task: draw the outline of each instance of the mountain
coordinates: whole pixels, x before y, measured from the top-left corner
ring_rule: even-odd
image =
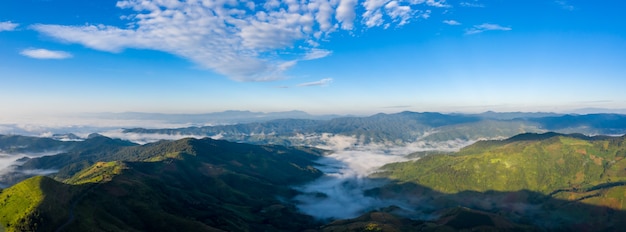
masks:
[[[36,176],[21,182],[7,189],[3,189],[0,193],[0,230],[13,231],[51,231],[50,228],[42,230],[42,227],[48,227],[52,225],[59,225],[65,220],[69,213],[68,209],[71,201],[76,197],[79,192],[83,191],[84,187],[66,185],[53,180],[50,177]]]
[[[439,142],[453,140],[467,140],[472,141],[484,139],[493,139],[510,137],[522,133],[540,133],[550,131],[565,133],[602,134],[621,134],[626,133],[626,115],[612,114],[566,115],[547,113],[500,113],[488,112],[481,114],[446,114],[426,112],[420,113],[407,111],[393,114],[378,114],[366,117],[342,117],[325,120],[301,119],[283,119],[261,122],[214,126],[193,127],[170,129],[147,129],[141,128],[125,129],[123,133],[207,136],[233,141],[257,144],[306,145],[310,146],[325,145],[324,135],[340,135],[356,138],[358,144],[368,144],[373,143],[386,144],[390,146],[400,146],[419,141],[432,142]]]
[[[27,136],[13,135],[0,135],[0,153],[38,153],[50,151],[56,151],[63,150],[72,146],[72,143],[67,143],[49,138],[44,138]]]
[[[368,212],[356,218],[331,221],[319,221],[298,211],[295,196],[301,194],[292,187],[313,181],[323,174],[316,167],[316,160],[329,151],[312,148],[245,144],[207,138],[195,139],[191,138],[140,145],[95,134],[83,141],[59,142],[70,150],[56,155],[30,158],[18,168],[57,168],[59,172],[48,177],[32,177],[0,191],[0,225],[7,231],[152,231],[156,230],[213,231],[407,231],[471,230],[512,231],[547,230],[615,230],[626,227],[626,194],[626,137],[594,136],[550,132],[541,134],[527,133],[500,140],[481,141],[453,153],[434,153],[414,155],[418,160],[387,165],[370,177],[387,181],[366,191],[367,196],[396,204]],[[31,139],[38,144],[38,139],[22,138],[18,141]]]
[[[298,193],[289,186],[305,183],[320,176],[321,172],[313,167],[315,161],[324,151],[316,149],[275,146],[260,146],[207,139],[187,139],[140,146],[122,146],[117,152],[93,154],[103,159],[115,159],[109,162],[97,161],[68,178],[32,177],[0,192],[0,223],[8,231],[20,231],[24,230],[41,231],[65,230],[70,231],[153,231],[158,230],[207,231],[294,231],[317,227],[316,222],[309,216],[299,214],[289,200]],[[92,137],[102,142],[106,138]]]
[[[546,112],[500,112],[488,111],[479,114],[475,114],[475,116],[488,119],[502,120],[521,119],[540,118],[547,117],[562,116],[563,114],[552,113]]]
[[[403,112],[395,114],[378,114],[367,117],[344,117],[327,120],[292,119],[282,119],[263,122],[216,126],[194,127],[171,129],[149,129],[137,128],[124,130],[124,133],[139,133],[197,135],[222,138],[227,140],[257,144],[270,143],[286,145],[322,145],[326,142],[319,135],[328,134],[350,136],[358,138],[360,143],[386,143],[399,145],[413,141],[433,128],[438,127],[480,121],[479,117],[460,115],[449,115],[437,113],[428,113]],[[316,135],[318,136],[305,136],[307,135]]]
[[[590,137],[579,134],[568,135],[555,133],[523,134],[503,140],[478,142],[455,153],[426,156],[414,161],[386,165],[373,176],[394,181],[389,185],[370,192],[378,196],[413,200],[411,206],[419,202],[432,208],[443,208],[459,205],[487,212],[494,212],[520,222],[528,223],[544,228],[574,229],[580,226],[601,229],[615,229],[619,225],[626,225],[625,217],[626,166],[626,136],[618,137],[599,136]]]
[[[0,136],[0,147],[9,152],[17,152],[6,154],[14,160],[20,158],[10,168],[0,173],[0,186],[10,186],[25,179],[41,173],[54,173],[54,177],[60,179],[66,179],[97,162],[122,161],[142,161],[156,159],[155,154],[173,153],[186,149],[191,149],[189,145],[182,144],[184,140],[173,143],[169,141],[162,141],[144,145],[140,145],[120,139],[115,139],[96,134],[93,134],[83,141],[60,141],[52,139],[21,136]],[[261,152],[259,149],[266,153],[275,150],[295,151],[299,149],[322,154],[322,151],[303,147],[297,148],[287,148],[274,145],[268,145],[257,148],[247,144],[240,144],[236,146],[228,146],[226,141],[210,140],[219,145],[222,150],[214,152],[230,152],[237,155],[239,151],[225,149],[230,147],[239,149],[243,148],[250,149],[244,152]],[[56,152],[33,156],[25,155],[26,151],[35,152],[47,151],[52,149]],[[210,146],[206,144],[202,146]]]
[[[550,117],[534,118],[529,120],[539,123],[546,130],[564,133],[606,134],[624,134],[626,126],[626,115],[618,114],[595,114],[577,115],[573,114],[571,115],[556,116]]]
[[[83,141],[60,141],[48,138],[41,138],[21,136],[4,136],[0,137],[6,139],[1,143],[8,147],[13,147],[8,151],[10,156],[22,158],[15,161],[8,169],[0,171],[0,186],[9,186],[35,175],[39,175],[55,173],[60,176],[67,177],[92,164],[102,159],[106,159],[124,148],[138,145],[124,140],[110,138],[96,134],[91,134],[89,138]]]

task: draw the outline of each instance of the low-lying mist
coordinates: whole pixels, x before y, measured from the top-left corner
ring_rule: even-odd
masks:
[[[194,138],[199,139],[207,136],[197,135],[188,135],[176,134],[172,135],[168,134],[160,134],[138,133],[124,133],[122,129],[117,130],[111,130],[102,132],[99,134],[112,138],[117,138],[129,141],[134,143],[141,144],[151,143],[156,142],[162,140],[177,140],[185,138]],[[211,137],[215,139],[220,139],[215,137]]]
[[[26,178],[37,175],[47,175],[52,174],[57,172],[59,170],[47,169],[20,169],[17,167],[25,162],[23,160],[27,158],[33,158],[45,156],[55,155],[63,152],[60,151],[52,151],[54,152],[30,153],[18,153],[12,154],[4,153],[0,153],[0,188],[5,188],[10,186]]]
[[[327,146],[321,148],[332,150],[333,153],[318,160],[317,168],[324,172],[323,176],[316,180],[305,185],[295,187],[301,194],[294,198],[298,208],[301,212],[315,217],[322,220],[354,218],[369,211],[395,205],[406,212],[411,212],[411,207],[400,201],[373,197],[365,194],[366,190],[382,186],[387,181],[368,177],[384,165],[396,162],[401,162],[419,158],[409,158],[408,154],[419,151],[453,151],[472,143],[471,141],[451,141],[439,143],[415,143],[405,146],[392,147],[380,144],[360,145],[356,138],[344,136],[332,136],[327,139]]]
[[[369,210],[395,204],[364,195],[364,191],[378,186],[382,183],[367,178],[367,176],[375,171],[381,166],[387,163],[398,162],[408,160],[400,155],[396,155],[386,154],[374,151],[368,151],[348,150],[346,151],[338,151],[326,157],[320,159],[317,163],[321,164],[317,168],[324,172],[324,176],[306,185],[297,187],[297,190],[304,192],[294,199],[298,202],[297,206],[301,212],[308,214],[320,219],[343,218],[348,218],[355,217]]]

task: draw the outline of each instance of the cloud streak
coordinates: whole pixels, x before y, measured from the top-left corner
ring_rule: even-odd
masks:
[[[118,8],[134,11],[134,13],[121,17],[131,22],[124,28],[107,25],[97,25],[91,24],[79,26],[40,24],[30,26],[36,31],[64,42],[81,44],[89,48],[115,53],[130,49],[146,49],[162,51],[173,54],[237,81],[268,81],[284,79],[283,72],[293,66],[299,61],[322,58],[330,54],[330,51],[317,48],[321,41],[327,40],[330,34],[341,30],[352,31],[362,28],[395,25],[401,26],[417,18],[427,18],[430,12],[427,8],[450,7],[443,1],[425,0],[409,1],[367,0],[360,2],[356,0],[265,1],[203,1],[123,0],[116,3]],[[298,57],[285,58],[287,53]],[[359,7],[364,7],[366,11],[361,11]]]
[[[70,53],[62,51],[49,50],[45,49],[36,49],[30,48],[21,51],[20,54],[24,56],[36,59],[65,59],[73,57]]]
[[[496,24],[484,23],[482,24],[473,26],[473,27],[466,30],[465,34],[469,35],[483,33],[481,32],[488,31],[508,31],[512,30],[512,28],[503,26]]]
[[[16,29],[19,24],[13,23],[11,21],[7,21],[5,22],[0,22],[0,32],[5,31],[12,31]]]
[[[304,56],[303,60],[311,60],[323,58],[332,54],[332,51],[320,49],[312,49]]]
[[[299,87],[303,87],[320,86],[326,86],[330,85],[333,81],[333,79],[331,78],[325,78],[318,81],[302,83],[297,85]]]
[[[445,23],[443,24],[454,25],[461,25],[461,23],[455,20],[445,20],[441,22]]]

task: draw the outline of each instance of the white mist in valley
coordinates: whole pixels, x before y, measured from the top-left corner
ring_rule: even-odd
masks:
[[[424,151],[453,151],[472,143],[474,141],[451,141],[436,143],[424,143],[420,142],[402,146],[393,147],[378,144],[362,145],[356,138],[343,136],[329,136],[325,142],[328,146],[324,148],[334,152],[318,160],[319,166],[315,167],[323,171],[324,175],[318,179],[305,185],[295,187],[303,193],[294,198],[298,208],[301,212],[323,220],[353,218],[369,211],[390,206],[397,206],[406,211],[412,210],[402,202],[386,199],[382,199],[365,195],[367,190],[382,186],[386,181],[378,179],[367,178],[386,164],[411,160],[408,156],[411,152]]]
[[[342,150],[334,153],[326,157],[321,158],[318,162],[320,164],[317,168],[324,172],[324,176],[304,186],[297,187],[298,190],[304,193],[294,198],[298,203],[298,207],[301,212],[322,219],[355,217],[369,210],[386,206],[392,202],[385,202],[366,195],[364,191],[378,186],[381,183],[365,178],[386,163],[398,162],[407,160],[404,156],[398,155],[386,154],[374,151],[346,150]]]
[[[156,142],[162,140],[177,140],[185,138],[193,138],[200,139],[206,137],[202,135],[193,135],[173,134],[169,134],[135,133],[127,133],[123,132],[123,129],[119,129],[115,130],[111,130],[98,133],[109,138],[116,138],[129,141],[135,143],[140,144],[144,144]],[[221,137],[215,136],[210,138],[218,139]]]
[[[18,170],[17,167],[23,164],[22,159],[27,158],[33,158],[45,156],[54,155],[61,153],[59,150],[54,152],[30,153],[15,153],[17,154],[0,153],[0,188],[5,188],[12,184],[14,184],[15,180],[20,180],[24,178],[14,178],[17,176],[26,177],[38,175],[47,175],[52,174],[58,172],[58,170],[50,169],[32,169]]]

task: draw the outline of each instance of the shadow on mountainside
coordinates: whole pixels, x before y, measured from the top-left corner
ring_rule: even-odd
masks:
[[[286,185],[278,185],[252,176],[231,171],[218,166],[200,162],[193,157],[188,157],[184,160],[170,159],[158,162],[125,162],[126,168],[121,175],[112,176],[112,180],[98,184],[83,194],[75,196],[73,200],[57,206],[74,215],[60,231],[130,231],[134,230],[145,231],[297,231],[317,226],[312,217],[298,213],[293,205],[279,199],[290,199],[297,193]],[[36,211],[49,214],[55,214],[56,208],[41,208]],[[58,228],[47,228],[42,231],[54,231]],[[56,193],[44,191],[44,195]],[[47,199],[40,206],[46,205]]]
[[[520,181],[503,182],[499,185],[483,185],[484,192],[456,191],[475,188],[477,181],[495,183],[497,176],[521,176],[507,168],[497,172],[496,165],[507,166],[493,157],[480,164],[490,164],[478,167],[469,162],[462,172],[454,172],[447,176],[446,188],[442,192],[411,182],[395,182],[389,179],[379,178],[389,184],[366,191],[367,195],[396,205],[386,204],[380,209],[352,219],[335,221],[323,226],[312,217],[298,212],[292,199],[300,193],[289,187],[313,180],[323,175],[318,169],[313,168],[315,161],[325,151],[308,148],[289,148],[271,145],[259,146],[208,139],[189,139],[138,146],[120,146],[119,151],[100,154],[94,164],[65,180],[73,185],[64,184],[45,177],[34,177],[0,192],[0,221],[10,230],[27,231],[208,231],[359,231],[484,230],[611,231],[626,228],[624,166],[617,165],[623,158],[623,137],[611,139],[593,146],[586,141],[552,135],[537,135],[527,134],[513,139],[517,147],[527,149],[529,141],[539,140],[545,142],[535,146],[542,148],[552,144],[551,150],[575,151],[562,162],[568,165],[558,170],[598,170],[579,175],[597,177],[607,172],[606,178],[597,178],[582,185],[580,181],[565,185],[546,185],[547,177],[555,177],[544,173],[558,173],[569,178],[557,178],[548,183],[565,183],[580,176],[575,172],[542,172],[532,184],[521,185],[514,191],[494,191],[488,189],[502,189]],[[454,156],[440,155],[421,158],[420,163],[439,157],[443,164],[440,169],[424,169],[431,166],[406,166],[406,170],[412,177],[431,180],[436,184],[444,183],[444,175],[455,159],[473,159],[469,151],[490,149],[490,143],[478,143]],[[527,161],[530,155],[547,159],[538,159],[533,164],[547,164],[540,167],[554,167],[553,163],[559,164],[558,158],[541,155],[550,153],[524,152],[522,158]],[[474,170],[490,170],[495,174],[466,178]],[[541,184],[545,185],[543,193],[525,190]],[[513,154],[510,146],[500,152],[508,157]],[[426,177],[410,171],[425,170],[430,174]],[[89,152],[79,153],[76,157],[92,157]],[[530,170],[526,165],[518,170]]]
[[[450,227],[455,230],[467,229],[472,230],[534,230],[557,231],[617,231],[626,227],[626,205],[623,200],[626,194],[626,183],[622,182],[602,185],[587,189],[572,189],[556,191],[549,195],[527,190],[505,192],[501,191],[489,191],[485,192],[465,191],[452,194],[441,193],[430,188],[413,183],[400,183],[391,181],[388,185],[366,191],[367,195],[382,199],[395,199],[404,204],[403,208],[392,211],[399,215],[417,220],[424,220],[432,222],[419,226],[419,228],[439,228]]]
[[[44,199],[34,208],[32,216],[13,229],[36,231],[121,231],[137,230],[224,231],[438,231],[446,230],[547,231],[615,231],[626,227],[626,214],[618,196],[612,196],[616,192],[624,195],[625,185],[616,184],[587,190],[560,191],[551,196],[527,190],[508,192],[491,191],[483,192],[465,191],[453,194],[446,194],[412,183],[391,183],[383,187],[369,190],[366,194],[382,199],[394,199],[402,203],[401,207],[391,206],[364,214],[358,218],[334,221],[322,226],[311,217],[297,212],[293,204],[286,200],[295,195],[295,191],[263,182],[252,177],[190,161],[169,159],[159,162],[129,162],[123,174],[115,176],[109,181],[98,184],[67,185],[45,177],[35,177],[15,186],[30,182],[39,184]],[[578,197],[571,200],[563,199],[572,196]],[[563,195],[564,191],[571,195]]]

